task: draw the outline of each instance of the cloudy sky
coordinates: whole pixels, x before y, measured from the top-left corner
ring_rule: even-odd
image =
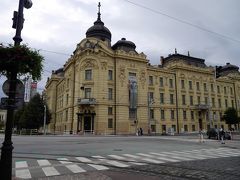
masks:
[[[189,50],[191,56],[197,57],[205,59],[208,65],[224,65],[227,61],[240,67],[240,13],[239,9],[240,5],[240,0],[203,0],[199,1],[187,0],[101,0],[101,17],[106,27],[112,32],[112,45],[117,41],[123,37],[134,42],[137,47],[137,51],[145,53],[151,64],[159,64],[160,56],[166,56],[173,53],[176,47],[179,54],[186,54]],[[51,76],[51,71],[60,68],[76,48],[76,44],[86,37],[85,33],[97,18],[98,5],[99,0],[33,0],[33,5],[31,9],[24,9],[24,14],[25,20],[22,35],[23,42],[33,48],[38,49],[45,59],[42,79],[38,85],[38,90],[43,91],[47,77]],[[6,44],[13,43],[12,37],[15,35],[15,29],[12,29],[12,19],[13,11],[18,9],[18,0],[0,0],[0,43]],[[0,78],[0,87],[5,80],[2,75]],[[0,97],[4,96],[0,89]]]

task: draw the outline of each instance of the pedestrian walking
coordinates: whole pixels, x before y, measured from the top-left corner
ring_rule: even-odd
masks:
[[[143,133],[143,130],[140,126],[140,134],[142,137]]]
[[[203,132],[201,128],[199,131],[199,142],[202,143],[204,142],[203,137]]]
[[[224,132],[223,128],[220,128],[219,134],[221,142],[221,144],[225,144],[224,139],[225,132]]]

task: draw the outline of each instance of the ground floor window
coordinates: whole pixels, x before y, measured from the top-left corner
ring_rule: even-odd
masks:
[[[172,128],[175,133],[176,131],[176,125],[172,125]]]
[[[162,125],[162,132],[165,133],[166,131],[166,125]]]
[[[108,120],[108,128],[113,128],[113,120],[114,119],[110,118]]]
[[[196,125],[192,125],[192,131],[196,131],[195,126]]]
[[[188,126],[186,125],[184,125],[184,131],[187,132],[188,132]]]
[[[151,125],[151,132],[156,132],[156,126],[155,125]]]
[[[135,109],[129,108],[129,118],[132,119],[136,119],[137,117],[137,109]]]

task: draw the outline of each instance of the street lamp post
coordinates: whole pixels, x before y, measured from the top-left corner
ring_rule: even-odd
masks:
[[[1,179],[7,180],[11,180],[12,178],[12,152],[13,148],[12,137],[13,117],[15,105],[16,87],[18,69],[12,69],[11,71],[7,72],[7,77],[10,82],[9,85],[9,93],[8,100],[7,113],[7,117],[5,129],[5,136],[4,141],[1,150],[1,168],[0,166],[1,174]],[[32,4],[32,0],[19,0],[19,3],[18,12],[14,11],[13,23],[12,27],[16,29],[16,33],[14,37],[13,38],[15,47],[16,46],[18,46],[22,40],[21,35],[21,31],[23,27],[24,18],[23,17],[23,8],[31,8]]]

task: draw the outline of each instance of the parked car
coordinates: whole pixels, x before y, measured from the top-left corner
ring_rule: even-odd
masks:
[[[208,139],[214,138],[214,139],[218,140],[220,138],[219,134],[219,130],[215,128],[210,128],[207,132]],[[224,139],[227,140],[231,140],[231,134],[229,132],[225,132],[224,135]]]
[[[219,133],[218,129],[214,128],[210,128],[207,132],[208,139],[214,138],[215,139],[219,139]]]
[[[230,132],[225,132],[224,137],[224,139],[229,140],[233,139],[232,138]]]

